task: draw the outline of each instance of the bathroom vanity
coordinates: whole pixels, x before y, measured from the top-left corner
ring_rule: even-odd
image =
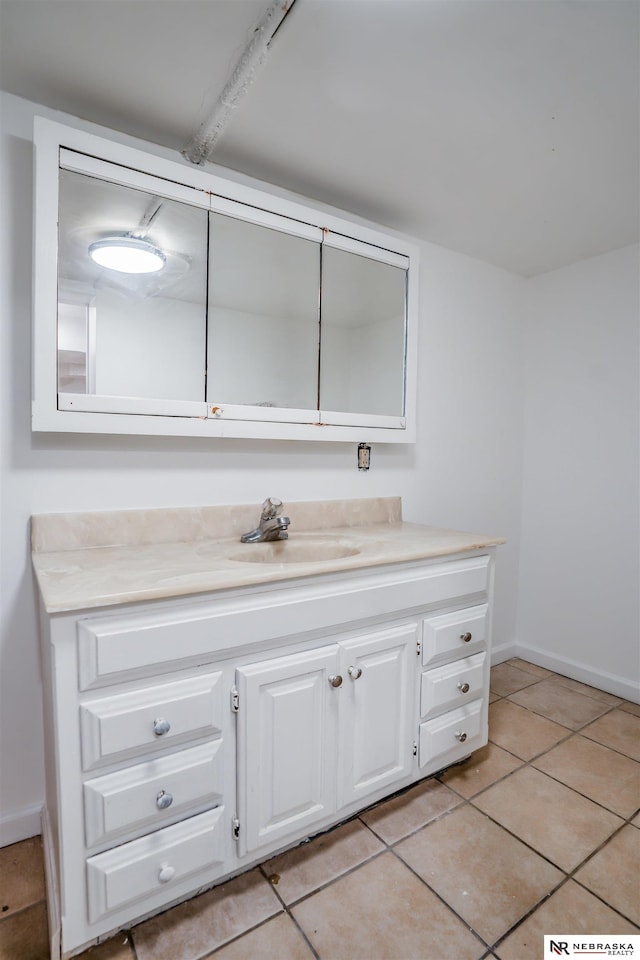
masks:
[[[400,499],[287,504],[291,525],[289,541],[240,544],[240,534],[256,524],[256,506],[37,516],[32,521],[33,562],[40,590],[48,795],[43,819],[53,957],[66,957],[351,816],[371,804],[462,759],[486,743],[494,552],[501,539],[402,523]]]

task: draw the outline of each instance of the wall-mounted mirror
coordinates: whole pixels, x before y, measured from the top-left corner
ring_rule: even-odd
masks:
[[[34,429],[191,435],[401,441],[413,440],[414,359],[417,298],[415,248],[402,243],[396,251],[386,235],[245,186],[38,118],[36,125],[36,243],[34,301]]]

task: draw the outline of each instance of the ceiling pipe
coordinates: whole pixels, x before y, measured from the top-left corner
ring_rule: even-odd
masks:
[[[233,111],[252,83],[266,59],[269,49],[269,45],[283,21],[294,5],[295,0],[273,0],[257,27],[252,38],[240,57],[229,80],[226,84],[210,115],[200,126],[198,131],[182,150],[182,155],[193,164],[202,165],[209,158]]]
[[[139,223],[138,227],[131,231],[130,236],[140,239],[145,239],[150,228],[153,222],[163,206],[163,202],[158,196],[153,196],[150,201]]]

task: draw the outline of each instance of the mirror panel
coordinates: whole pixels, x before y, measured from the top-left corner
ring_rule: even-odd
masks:
[[[323,246],[320,373],[320,409],[330,411],[403,417],[405,404],[405,375],[406,269],[345,250],[326,245]]]
[[[69,170],[60,169],[59,203],[58,312],[57,333],[58,391],[109,396],[203,401],[205,388],[207,210]],[[163,251],[164,263],[160,270],[150,274],[128,273],[98,265],[89,256],[89,245],[111,236],[142,239]]]
[[[209,307],[207,401],[214,403],[317,410],[317,391],[319,328],[320,243],[218,213],[210,213]]]

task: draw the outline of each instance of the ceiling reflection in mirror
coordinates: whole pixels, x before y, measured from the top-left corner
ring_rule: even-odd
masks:
[[[391,416],[404,416],[405,363],[406,269],[348,251],[325,245],[323,249],[322,272],[322,328],[320,366],[320,406],[322,410]]]
[[[204,209],[68,170],[60,170],[59,206],[58,325],[58,386],[59,392],[203,401],[205,389],[204,357],[206,337],[207,213]],[[162,253],[162,267],[151,273],[131,273],[98,265],[90,256],[90,246],[108,238],[126,238],[127,243],[138,240]]]
[[[320,243],[279,230],[211,212],[210,246],[208,364],[207,394],[209,403],[225,402],[233,404],[315,410],[318,400],[319,299],[320,281]]]

